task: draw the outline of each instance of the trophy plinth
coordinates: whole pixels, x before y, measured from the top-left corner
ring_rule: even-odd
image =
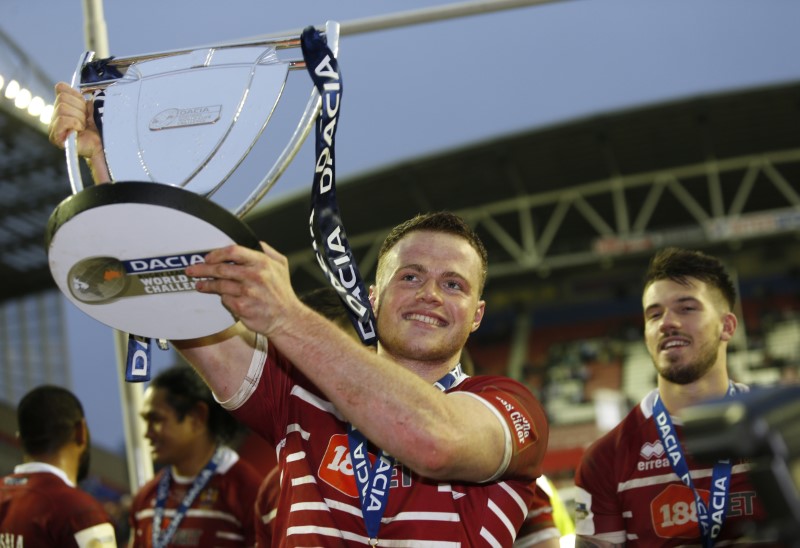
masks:
[[[199,293],[194,288],[195,279],[184,273],[186,266],[203,261],[204,254],[213,249],[236,243],[259,250],[258,240],[249,228],[230,212],[211,201],[181,188],[142,182],[127,182],[90,187],[64,200],[53,213],[47,226],[46,237],[51,271],[59,288],[78,308],[101,322],[126,332],[152,338],[187,339],[200,337],[221,331],[233,325],[233,318],[221,304],[218,296]]]

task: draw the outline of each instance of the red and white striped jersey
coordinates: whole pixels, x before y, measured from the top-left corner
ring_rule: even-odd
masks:
[[[0,479],[0,546],[112,547],[116,546],[115,531],[105,510],[92,496],[74,486],[63,471],[46,463],[30,462],[16,467],[14,473]]]
[[[250,464],[239,459],[238,455],[229,448],[224,448],[225,454],[214,474],[187,511],[169,546],[192,546],[239,547],[255,545],[254,506],[259,484],[262,478]],[[130,515],[131,534],[134,547],[151,547],[154,510],[159,480],[167,470],[166,466],[140,489],[133,499]],[[167,528],[176,510],[194,481],[194,477],[182,477],[173,475],[165,507],[162,530]]]
[[[700,545],[700,530],[696,513],[694,496],[673,471],[667,454],[660,440],[653,417],[653,404],[658,390],[653,390],[616,427],[594,443],[585,453],[576,473],[576,534],[582,536],[593,536],[612,542],[641,547]],[[727,516],[717,541],[736,539],[742,536],[743,525],[753,521],[762,521],[765,517],[756,492],[747,477],[748,464],[740,461],[733,463]],[[684,449],[693,482],[707,504],[711,487],[712,465],[693,461]],[[672,420],[679,439],[682,432],[680,419],[673,415]]]
[[[241,421],[277,446],[280,476],[278,509],[273,521],[273,546],[356,546],[368,543],[350,458],[345,423],[341,415],[301,373],[271,348],[254,360],[244,385],[235,396],[223,404]],[[540,466],[546,447],[548,428],[543,410],[530,391],[518,382],[502,377],[469,377],[463,374],[448,392],[460,391],[472,394],[493,410],[506,426],[508,465],[499,480],[485,483],[438,482],[421,477],[399,463],[394,466],[388,502],[379,533],[380,546],[470,547],[485,546],[510,546],[527,513],[533,493],[533,481],[540,473]],[[370,456],[373,460],[377,451],[371,446]]]
[[[561,533],[555,523],[553,515],[554,513],[549,494],[539,485],[538,480],[534,486],[534,495],[529,505],[527,515],[518,533],[514,544],[514,548],[523,548],[530,547],[549,539],[557,539],[561,537]],[[546,479],[542,475],[539,480]]]

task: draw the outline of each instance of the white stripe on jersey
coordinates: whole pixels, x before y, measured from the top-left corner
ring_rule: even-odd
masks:
[[[232,532],[228,532],[216,531],[216,537],[228,540],[238,541],[240,543],[244,541],[244,536]]]
[[[323,502],[305,502],[303,503],[296,503],[292,504],[290,508],[290,512],[301,511],[306,511],[310,510],[331,512],[329,506]]]
[[[262,515],[261,518],[262,523],[267,524],[268,524],[274,519],[277,514],[277,508],[270,510],[267,514]]]
[[[494,548],[502,548],[502,546],[491,534],[485,527],[482,527],[480,532],[481,536],[488,542],[488,544]]]
[[[231,522],[241,527],[241,524],[235,516],[226,512],[215,511],[189,508],[186,513],[186,517],[213,519],[219,519]],[[140,520],[144,518],[152,518],[154,514],[153,508],[149,508],[140,511],[135,514],[136,519]],[[172,518],[175,514],[175,509],[164,509],[164,516]]]
[[[636,488],[675,482],[678,477],[674,472],[643,478],[634,479],[619,483],[617,489],[618,493]],[[711,477],[712,473],[712,469],[708,468],[693,470],[690,471],[692,479]],[[737,464],[732,467],[732,474],[745,473],[751,468],[748,464]]]
[[[306,454],[303,450],[298,452],[287,455],[286,459],[286,463],[294,462],[295,461],[304,460],[306,456]]]
[[[512,539],[516,536],[516,529],[513,525],[509,519],[491,498],[488,502],[488,506],[491,511],[497,516],[506,528],[508,530],[509,534]]]
[[[445,512],[402,512],[394,516],[386,518],[382,518],[382,523],[389,523],[393,521],[434,521],[459,522],[460,518],[457,513]]]
[[[344,422],[344,418],[333,405],[332,403],[319,397],[298,385],[294,385],[291,390],[290,394],[315,407],[334,416],[339,420]]]
[[[544,513],[552,513],[552,510],[553,511],[551,506],[548,506],[539,508],[536,509],[531,511],[527,513],[527,518],[532,518]]]
[[[288,537],[293,535],[312,534],[339,538],[343,540],[344,536],[340,530],[332,528],[312,526],[311,524],[306,526],[298,526],[288,527],[286,531],[286,536]]]
[[[287,530],[287,537],[291,535],[316,534],[316,535],[332,537],[358,542],[365,545],[369,545],[369,538],[365,536],[332,528],[319,527],[310,525],[290,527]],[[461,544],[457,542],[438,541],[407,539],[384,540],[379,538],[379,546],[384,547],[436,548],[460,548]]]
[[[286,431],[286,436],[287,436],[292,433],[298,433],[303,439],[307,441],[310,437],[310,433],[305,430],[297,423],[294,423],[287,426]],[[287,437],[283,437],[277,444],[275,448],[277,461],[280,461],[280,454],[282,450],[286,445],[287,441]]]
[[[301,477],[297,478],[293,478],[291,481],[291,485],[294,486],[312,483],[317,483],[315,477],[311,475]]]
[[[303,439],[307,441],[310,437],[310,433],[306,431],[297,423],[293,423],[288,425],[286,429],[286,434],[287,436],[292,433],[299,433]]]
[[[515,501],[522,512],[523,516],[527,515],[528,508],[523,499],[518,492],[511,488],[505,481],[502,481],[497,483],[502,489],[508,493],[511,498]]]
[[[330,509],[336,510],[344,512],[363,518],[363,514],[360,508],[358,507],[334,500],[330,499],[324,499],[325,503],[327,504]]]
[[[379,539],[379,546],[384,547],[393,547],[398,548],[402,547],[419,548],[460,548],[461,544],[457,542],[441,541],[432,541],[426,540],[422,541],[418,540],[408,539],[389,540]],[[368,539],[363,543],[368,544]]]

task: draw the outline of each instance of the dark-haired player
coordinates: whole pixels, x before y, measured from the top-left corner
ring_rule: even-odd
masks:
[[[24,453],[24,463],[15,467],[14,473],[0,480],[0,545],[14,547],[50,546],[107,548],[116,546],[115,532],[107,514],[97,500],[75,486],[89,473],[89,432],[81,403],[74,394],[64,388],[53,386],[41,386],[32,390],[21,399],[17,409],[18,435]]]
[[[141,414],[147,425],[146,436],[151,445],[154,461],[163,466],[156,476],[142,487],[134,497],[130,515],[132,544],[141,547],[166,546],[215,546],[220,547],[253,546],[255,542],[253,506],[261,477],[251,465],[241,460],[235,451],[223,444],[239,429],[236,421],[215,402],[208,388],[190,366],[180,365],[165,370],[158,374],[146,389]]]
[[[576,474],[577,546],[656,546],[709,545],[739,539],[740,545],[751,545],[752,541],[740,539],[744,524],[761,518],[758,497],[746,477],[747,465],[742,462],[697,463],[682,449],[680,412],[688,406],[712,399],[719,399],[748,389],[728,378],[726,352],[738,322],[733,310],[736,294],[731,279],[718,259],[696,251],[668,248],[655,254],[646,275],[643,294],[645,342],[658,374],[657,386],[612,430],[592,445],[584,455]]]

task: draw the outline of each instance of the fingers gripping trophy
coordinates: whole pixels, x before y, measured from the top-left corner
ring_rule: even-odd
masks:
[[[321,101],[320,90],[312,86],[311,96],[294,129],[271,167],[238,207],[229,209],[211,200],[213,195],[230,179],[264,131],[282,95],[290,71],[307,69],[305,44],[320,41],[335,57],[338,47],[339,24],[329,21],[322,32],[309,26],[301,35],[118,58],[95,60],[92,52],[83,53],[72,80],[72,86],[91,98],[112,183],[83,188],[75,134],[68,136],[65,146],[72,195],[57,206],[48,223],[46,241],[51,272],[60,290],[84,313],[120,331],[154,339],[190,339],[217,333],[235,324],[235,318],[222,306],[219,297],[194,291],[195,280],[184,273],[186,266],[202,261],[207,251],[235,243],[260,250],[258,239],[241,219],[267,192],[290,163],[318,117]]]

